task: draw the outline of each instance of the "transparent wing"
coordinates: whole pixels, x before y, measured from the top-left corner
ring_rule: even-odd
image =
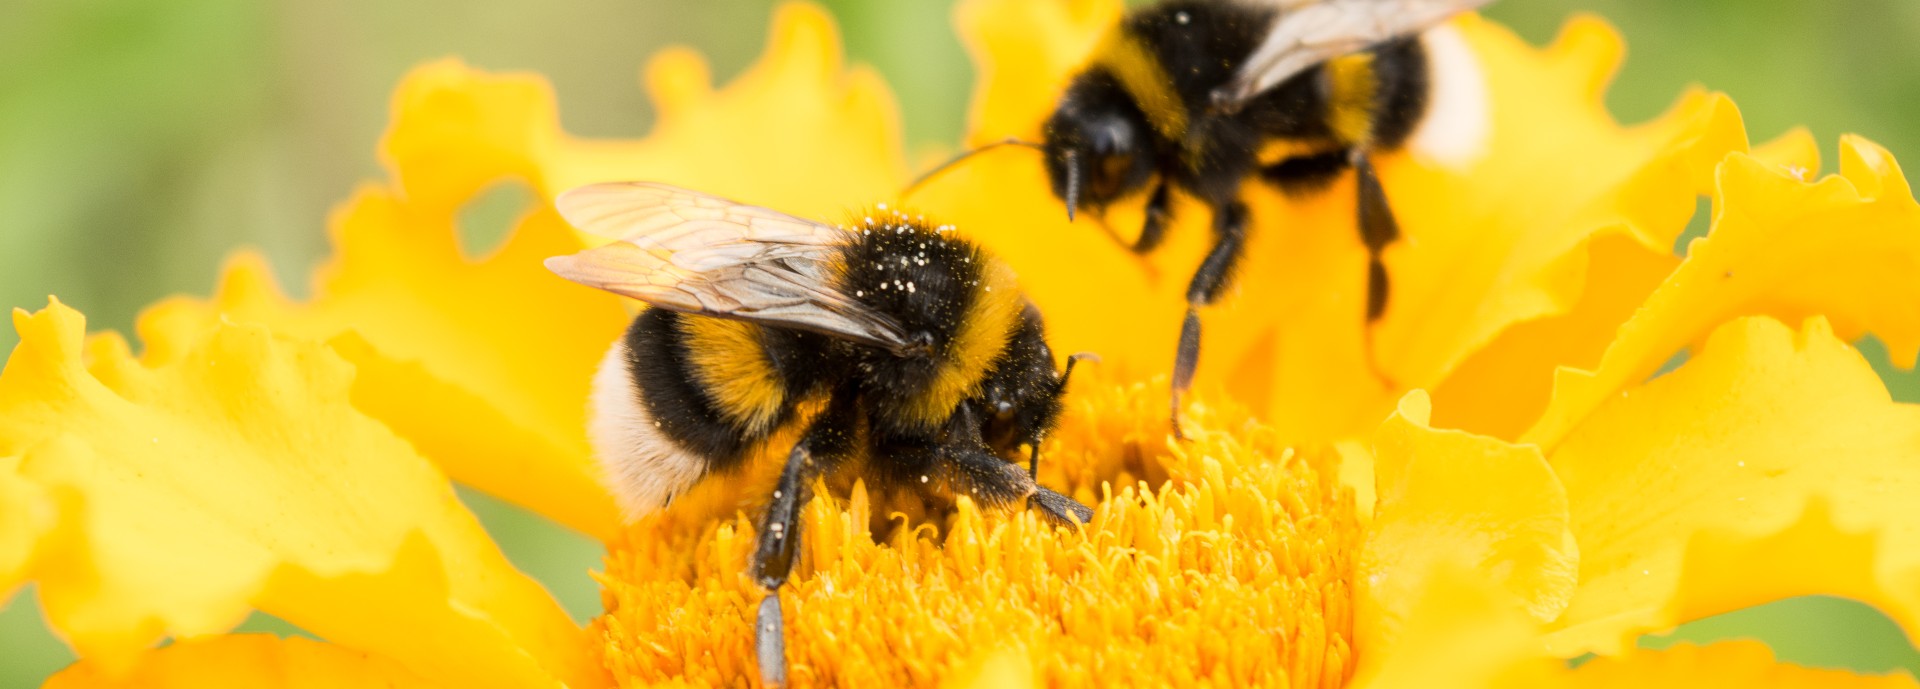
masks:
[[[1231,109],[1321,62],[1359,51],[1388,40],[1426,30],[1459,13],[1485,6],[1493,0],[1240,0],[1279,7],[1281,12],[1263,42],[1253,51],[1232,80],[1212,93],[1214,103]]]
[[[774,211],[668,185],[642,182],[622,182],[588,185],[560,194],[555,204],[564,218],[583,231],[616,239],[603,246],[546,260],[546,267],[565,278],[671,310],[803,329],[898,351],[906,347],[906,337],[894,320],[866,307],[830,286],[829,264],[848,238],[843,230]]]

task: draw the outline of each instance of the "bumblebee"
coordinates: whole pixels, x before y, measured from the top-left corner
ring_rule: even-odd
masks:
[[[1248,210],[1239,197],[1242,182],[1255,176],[1287,193],[1317,192],[1350,168],[1357,176],[1358,231],[1369,253],[1366,317],[1370,325],[1384,313],[1390,286],[1380,254],[1400,233],[1370,158],[1402,146],[1422,118],[1429,98],[1428,59],[1416,34],[1455,14],[1485,5],[1489,0],[1171,0],[1131,10],[1097,47],[1088,66],[1074,77],[1045,126],[1042,147],[1053,193],[1065,202],[1070,219],[1077,209],[1097,213],[1118,200],[1146,193],[1145,221],[1130,249],[1145,254],[1160,244],[1169,221],[1170,191],[1176,188],[1211,207],[1214,244],[1191,278],[1173,374],[1173,430],[1178,435],[1180,396],[1192,385],[1201,339],[1197,309],[1216,300],[1229,284],[1246,241]]]
[[[1009,508],[1024,500],[1061,525],[1091,520],[1091,509],[1034,482],[1040,441],[1056,421],[1075,356],[1057,373],[1039,313],[1021,295],[1013,271],[947,226],[935,226],[897,211],[867,213],[850,226],[832,226],[676,187],[647,183],[605,183],[570,190],[555,201],[560,213],[576,228],[617,241],[546,262],[548,269],[572,281],[649,303],[607,352],[592,384],[590,439],[609,484],[629,519],[659,510],[699,481],[738,469],[782,428],[801,427],[762,517],[749,573],[769,592],[759,607],[755,649],[768,686],[784,684],[785,666],[778,587],[787,579],[797,551],[799,516],[815,478],[853,471],[877,488],[912,491],[939,503],[964,495],[987,507]],[[1024,443],[1032,448],[1027,472],[1005,458]]]

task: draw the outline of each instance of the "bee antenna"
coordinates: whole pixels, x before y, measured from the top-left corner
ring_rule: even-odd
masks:
[[[904,198],[910,195],[927,182],[967,159],[973,156],[1002,146],[1015,145],[1039,151],[1044,150],[1041,144],[1022,140],[1015,137],[1008,137],[1002,140],[982,145],[961,153],[920,175],[901,191],[900,197]]]
[[[1090,352],[1080,352],[1069,356],[1063,371],[1056,380],[1054,391],[1056,395],[1064,392],[1069,378],[1075,367],[1076,363],[1084,359],[1093,361],[1097,363],[1101,360],[1098,355]],[[1030,451],[1029,468],[1030,478],[1037,480],[1037,469],[1040,453],[1041,438],[1037,436],[1030,441]],[[1028,504],[1031,505],[1031,497]]]
[[[1078,149],[1068,148],[1064,153],[1067,175],[1067,180],[1065,192],[1065,202],[1068,218],[1070,222],[1074,221],[1077,202],[1080,194],[1081,176],[1079,161],[1079,153]]]
[[[1057,380],[1056,389],[1060,391],[1064,391],[1070,376],[1078,362],[1082,360],[1089,360],[1095,363],[1101,363],[1101,357],[1091,352],[1080,352],[1069,356],[1064,369]]]

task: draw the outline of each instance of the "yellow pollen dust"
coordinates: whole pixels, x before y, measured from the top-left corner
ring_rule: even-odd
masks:
[[[1166,441],[1166,384],[1117,386],[1080,370],[1059,430],[1044,444],[1040,482],[1097,508],[1093,522],[1078,530],[1053,527],[1036,513],[981,511],[963,497],[953,510],[927,517],[918,504],[894,513],[907,490],[868,490],[864,482],[813,500],[803,511],[800,558],[782,595],[791,686],[928,687],[967,675],[987,658],[1012,656],[1030,664],[1037,687],[1191,686],[1339,687],[1353,669],[1351,584],[1361,532],[1351,491],[1338,485],[1338,458],[1332,450],[1293,451],[1243,411],[1190,404],[1187,414],[1195,439],[1183,445]],[[715,478],[613,540],[602,581],[605,612],[593,625],[601,660],[625,688],[676,680],[690,686],[748,686],[756,683],[751,622],[762,593],[746,574],[758,514],[786,446],[778,444],[741,476]]]

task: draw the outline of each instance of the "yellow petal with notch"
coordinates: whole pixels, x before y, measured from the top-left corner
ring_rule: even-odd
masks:
[[[1377,670],[1398,649],[1408,647],[1401,638],[1420,601],[1451,571],[1487,582],[1539,623],[1556,618],[1574,592],[1579,558],[1570,527],[1567,495],[1536,448],[1509,444],[1498,439],[1428,426],[1429,401],[1423,392],[1410,393],[1374,436],[1377,497],[1374,518],[1359,559],[1355,608],[1356,646],[1362,650],[1361,674]]]

